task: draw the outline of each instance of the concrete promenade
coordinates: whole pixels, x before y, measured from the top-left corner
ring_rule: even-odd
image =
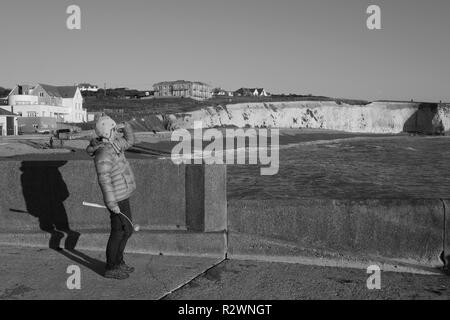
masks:
[[[450,299],[450,277],[443,275],[423,275],[411,273],[381,272],[381,289],[368,290],[366,284],[369,275],[362,269],[312,266],[307,265],[253,261],[225,260],[210,258],[161,256],[137,254],[126,254],[126,261],[136,267],[136,271],[127,280],[121,281],[106,279],[99,275],[104,266],[104,255],[100,252],[82,250],[78,251],[57,251],[46,248],[35,248],[11,246],[0,246],[0,300],[41,299],[86,299],[90,300],[105,299],[167,299],[171,300],[222,299],[237,300],[276,299]],[[71,274],[67,274],[67,268],[74,265],[80,267],[80,289],[68,289],[67,280]]]

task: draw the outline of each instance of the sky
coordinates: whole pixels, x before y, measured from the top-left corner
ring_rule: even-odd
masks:
[[[187,0],[2,0],[0,6],[0,86],[11,87],[19,83],[41,83],[64,85],[87,82],[101,86],[151,89],[153,84],[160,81],[180,79],[202,81],[231,91],[242,87],[264,87],[268,92],[324,95],[334,97],[373,100],[382,99],[428,101],[450,101],[450,0]],[[371,3],[381,7],[381,30],[369,30],[366,25],[367,15],[366,10]],[[81,8],[81,30],[70,30],[66,28],[67,7],[74,4]]]

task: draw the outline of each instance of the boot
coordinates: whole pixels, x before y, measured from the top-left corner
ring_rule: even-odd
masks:
[[[104,276],[105,278],[109,278],[113,279],[122,280],[127,279],[129,276],[129,274],[125,272],[121,269],[118,266],[117,268],[111,269],[106,270]]]
[[[130,273],[134,272],[135,268],[127,265],[123,260],[120,265],[119,263],[118,269],[119,268],[122,271],[129,274]]]

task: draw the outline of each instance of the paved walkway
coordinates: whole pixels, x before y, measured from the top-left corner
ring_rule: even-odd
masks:
[[[0,299],[139,299],[159,299],[169,293],[180,285],[187,282],[219,261],[208,258],[176,257],[156,256],[133,254],[126,257],[128,263],[136,267],[136,271],[126,280],[121,281],[103,278],[100,274],[104,271],[104,254],[99,252],[76,251],[70,252],[65,250],[57,251],[50,249],[19,247],[2,247],[0,249]],[[67,273],[67,268],[72,265],[80,266],[81,274],[81,289],[68,290],[67,285],[67,279],[72,275]]]
[[[443,275],[426,275],[386,272],[381,274],[381,290],[368,290],[366,286],[368,275],[365,270],[355,269],[308,266],[293,264],[230,260],[224,261],[208,258],[157,256],[133,254],[127,255],[127,261],[137,269],[127,280],[121,281],[106,279],[101,276],[104,266],[104,254],[99,252],[77,251],[73,252],[24,247],[1,246],[0,251],[0,299],[187,299],[355,299],[450,299],[450,277]],[[67,268],[72,265],[80,266],[81,273],[81,289],[68,290],[66,281],[71,275],[67,273]]]

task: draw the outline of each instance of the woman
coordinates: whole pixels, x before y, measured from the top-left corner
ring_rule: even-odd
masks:
[[[132,193],[136,188],[136,185],[133,173],[129,164],[125,157],[124,151],[133,146],[135,140],[131,126],[127,123],[119,126],[109,116],[101,116],[96,123],[95,131],[98,137],[92,140],[86,150],[94,159],[99,183],[103,196],[105,204],[110,212],[111,226],[111,231],[106,250],[106,257],[107,263],[105,273],[106,278],[120,279],[120,280],[128,278],[130,273],[134,271],[134,268],[127,265],[124,261],[123,256],[126,244],[133,232],[132,219],[129,200]],[[120,137],[116,132],[123,127],[123,137]]]

